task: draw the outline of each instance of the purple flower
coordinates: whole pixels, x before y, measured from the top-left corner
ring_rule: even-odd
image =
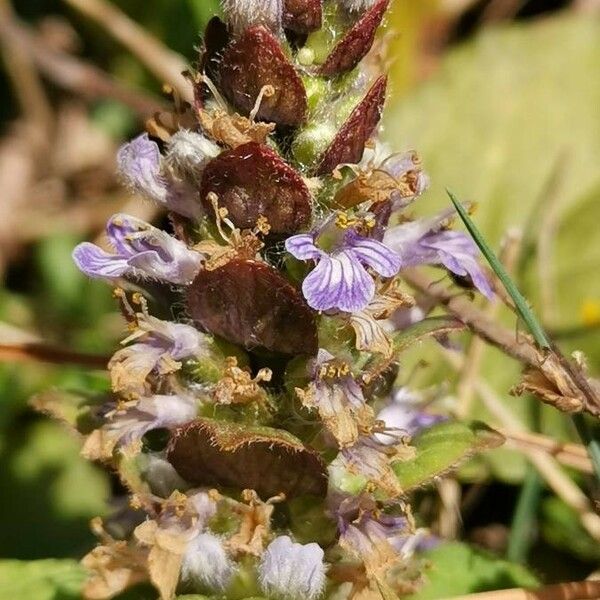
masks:
[[[156,395],[143,398],[133,407],[122,411],[117,410],[105,426],[105,430],[117,438],[117,446],[127,446],[139,440],[149,431],[160,428],[174,427],[185,423],[194,418],[197,414],[196,402],[191,398],[175,395]]]
[[[95,430],[87,437],[82,451],[83,455],[91,460],[103,460],[110,459],[115,448],[122,448],[126,451],[139,452],[139,444],[143,436],[149,431],[156,429],[174,427],[185,423],[197,416],[197,404],[193,398],[176,395],[154,395],[143,398],[135,403],[131,403],[116,407],[106,413],[106,423],[100,428]]]
[[[441,264],[453,273],[459,276],[469,276],[478,290],[488,298],[493,298],[493,291],[481,267],[477,261],[479,250],[471,238],[460,232],[442,229],[444,223],[452,213],[446,211],[440,215],[431,219],[414,221],[389,228],[384,235],[383,243],[396,252],[400,258],[401,268],[427,264]]]
[[[402,489],[392,468],[393,462],[410,456],[415,451],[403,445],[397,435],[395,444],[382,443],[375,435],[360,436],[354,445],[342,449],[340,453],[343,465],[348,472],[363,477],[370,483],[381,488],[391,495],[397,495],[402,493]]]
[[[143,134],[120,147],[117,157],[118,169],[125,184],[135,192],[186,217],[197,218],[202,214],[202,207],[196,191],[183,180],[177,180],[170,174],[165,173],[162,167],[162,159],[158,145],[149,138],[147,134]],[[172,143],[172,147],[178,146],[185,132],[179,132]],[[202,147],[207,153],[215,150],[210,146]]]
[[[222,7],[228,22],[232,27],[236,34],[240,34],[248,27],[254,25],[264,25],[276,33],[281,32],[282,22],[283,0],[222,0]]]
[[[404,186],[399,183],[399,189],[391,195],[394,211],[409,204],[417,197],[424,193],[429,186],[430,181],[428,176],[422,169],[421,161],[416,152],[410,151],[404,153],[394,154],[390,156],[382,162],[378,168],[386,173],[398,182],[403,182]]]
[[[225,592],[236,570],[235,565],[229,557],[221,540],[212,533],[200,533],[190,541],[183,556],[181,575],[182,580],[193,584],[211,592]]]
[[[317,543],[311,543],[304,545],[294,542],[287,536],[280,536],[271,542],[264,553],[259,568],[259,581],[261,589],[266,596],[280,600],[315,600],[321,596],[325,583],[325,566],[323,562],[324,552]]]
[[[207,353],[207,343],[205,335],[188,325],[159,320],[147,314],[140,313],[136,314],[136,329],[122,344],[134,343],[116,352],[110,361],[108,366],[111,376],[113,390],[128,396],[140,395],[145,392],[147,376],[152,372],[163,375],[177,371],[181,366],[181,361],[187,358],[201,356]]]
[[[313,380],[306,391],[297,389],[298,394],[304,406],[317,409],[325,426],[334,437],[341,447],[345,447],[355,443],[359,435],[359,429],[368,427],[373,422],[373,411],[366,403],[362,390],[354,378],[347,364],[338,360],[326,350],[320,349],[315,360],[311,362],[310,369]]]
[[[435,415],[429,414],[421,410],[418,396],[405,388],[400,388],[394,392],[387,405],[378,413],[376,418],[384,424],[385,428],[383,432],[374,434],[378,441],[385,444],[391,444],[396,443],[397,437],[393,432],[404,432],[412,436],[420,430],[431,426],[446,419],[441,415]]]
[[[335,499],[338,503],[333,512],[337,520],[340,546],[362,561],[369,572],[384,570],[399,557],[399,552],[394,542],[400,537],[405,538],[409,532],[408,520],[403,516],[387,514],[380,509],[372,496],[364,495],[346,497],[341,500]]]
[[[303,293],[308,303],[312,308],[323,311],[336,309],[347,312],[357,312],[365,308],[375,295],[375,282],[365,267],[369,267],[383,277],[391,277],[397,274],[401,265],[400,257],[392,250],[380,242],[360,235],[354,229],[348,229],[343,238],[342,243],[329,254],[315,246],[315,234],[300,234],[288,238],[285,245],[288,252],[299,260],[313,260],[318,264],[305,279],[302,287]]]
[[[108,253],[92,243],[86,242],[79,244],[73,252],[73,258],[79,269],[90,277],[112,279],[128,276],[152,278],[176,284],[189,284],[200,269],[202,258],[201,254],[188,248],[185,244],[166,233],[135,217],[123,214],[116,214],[107,222],[107,236],[115,250],[115,254]]]

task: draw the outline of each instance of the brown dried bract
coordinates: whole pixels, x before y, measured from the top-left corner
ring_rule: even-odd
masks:
[[[306,34],[321,28],[322,20],[322,5],[321,0],[284,0],[283,25],[286,29],[302,34]]]
[[[387,86],[387,76],[381,76],[373,85],[365,97],[353,111],[323,155],[316,171],[316,175],[325,175],[331,173],[339,164],[355,164],[361,161],[366,143],[378,124],[382,114]]]
[[[296,438],[285,431],[263,427],[257,428],[205,419],[198,419],[182,427],[175,432],[167,449],[168,460],[182,477],[192,485],[205,486],[223,486],[254,490],[263,498],[284,494],[288,498],[300,495],[310,495],[325,496],[327,489],[326,466],[318,454],[307,448]]]
[[[211,161],[204,170],[201,188],[201,197],[207,209],[211,209],[210,202],[207,198],[210,192],[216,193],[220,205],[227,209],[229,218],[235,226],[243,229],[254,227],[261,216],[266,218],[273,233],[281,233],[292,234],[309,224],[311,215],[311,200],[309,191],[300,175],[267,146],[251,142],[223,153]]]
[[[284,354],[315,354],[317,349],[317,331],[313,313],[305,303],[298,291],[292,286],[272,267],[254,260],[234,259],[212,271],[203,270],[198,275],[188,290],[187,302],[191,316],[201,327],[234,343],[250,348],[257,347]]]
[[[231,115],[223,111],[216,111],[210,112],[203,109],[198,109],[198,120],[204,132],[218,142],[228,147],[235,148],[246,143],[253,142],[264,144],[270,134],[275,130],[275,123],[254,122],[247,118],[235,113]]]
[[[389,5],[389,0],[379,0],[365,13],[334,48],[319,71],[322,76],[332,76],[348,72],[356,67],[372,47],[377,30]]]
[[[219,70],[220,90],[231,103],[244,114],[250,115],[261,92],[265,86],[272,86],[273,94],[263,96],[255,118],[287,126],[299,126],[305,122],[307,114],[307,98],[303,83],[295,69],[282,50],[275,35],[265,27],[260,25],[250,27],[228,47],[223,56]]]

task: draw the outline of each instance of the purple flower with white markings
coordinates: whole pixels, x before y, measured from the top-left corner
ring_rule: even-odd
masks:
[[[120,147],[117,157],[117,161],[119,172],[125,184],[133,191],[165,207],[186,217],[197,218],[202,214],[202,206],[199,200],[197,191],[183,179],[177,179],[167,170],[163,166],[162,158],[158,145],[149,138],[147,134],[143,134]],[[189,132],[178,132],[170,144],[170,154],[179,158],[178,162],[181,167],[181,160],[177,153],[182,141],[194,136],[185,147],[187,153],[186,157],[197,162],[197,154],[200,152],[205,160],[218,154],[218,147],[203,136]],[[190,145],[196,140],[195,135],[203,139],[204,143],[198,148],[199,144],[195,143],[196,150],[194,155],[190,157]]]
[[[318,264],[305,279],[302,286],[303,293],[309,305],[318,311],[337,310],[353,313],[364,309],[373,298],[375,293],[375,283],[373,277],[365,267],[369,267],[382,277],[391,277],[397,274],[401,265],[401,260],[397,253],[378,241],[360,235],[353,229],[348,229],[343,237],[342,241],[330,254],[316,246],[314,234],[300,234],[288,238],[285,243],[287,251],[296,258],[302,260],[313,260]]]
[[[123,214],[116,214],[107,223],[107,236],[115,250],[115,254],[108,253],[94,244],[87,242],[79,244],[73,252],[73,258],[79,269],[87,275],[94,278],[115,279],[126,277],[151,278],[175,284],[187,284],[191,282],[200,269],[203,256],[199,253],[188,248],[185,244],[166,233],[135,217]]]
[[[113,390],[131,396],[142,394],[146,386],[146,381],[151,372],[161,376],[177,371],[181,366],[181,361],[188,358],[205,356],[208,350],[206,336],[189,325],[160,320],[146,314],[137,314],[136,319],[136,330],[121,343],[125,345],[131,342],[135,342],[116,352],[111,359],[108,366],[111,375]]]
[[[280,600],[315,600],[320,597],[325,585],[325,577],[326,569],[323,561],[324,553],[318,544],[314,543],[304,544],[295,543],[287,536],[279,536],[272,541],[264,552],[259,568],[259,583],[264,594],[271,598],[276,598]]]
[[[311,408],[316,408],[325,426],[341,447],[345,447],[355,443],[359,436],[360,429],[368,427],[373,422],[373,411],[367,404],[361,388],[354,378],[347,364],[337,359],[330,353],[324,349],[320,349],[315,359],[309,363],[309,369],[312,377],[312,381],[306,390],[296,390],[304,406]]]
[[[424,412],[421,407],[421,402],[419,397],[405,388],[399,388],[392,395],[387,405],[380,410],[376,418],[384,424],[385,428],[383,432],[374,434],[378,441],[385,444],[392,444],[397,442],[397,432],[402,432],[412,435],[423,429],[445,420],[445,417]]]
[[[410,533],[409,525],[405,516],[385,513],[378,505],[371,495],[365,494],[357,496],[340,496],[335,494],[330,498],[331,511],[336,519],[339,533],[339,542],[340,546],[362,561],[369,572],[385,569],[392,562],[399,557],[399,551],[394,542],[400,538],[405,539]]]
[[[90,459],[106,459],[111,456],[115,448],[135,448],[146,433],[154,429],[169,428],[184,424],[194,418],[197,414],[197,403],[193,398],[179,395],[152,395],[141,399],[122,408],[113,406],[105,413],[106,423],[99,429],[94,431],[86,440],[82,453]]]
[[[442,265],[454,274],[464,277],[468,276],[479,291],[488,298],[493,298],[493,293],[490,284],[481,266],[477,261],[479,250],[471,238],[460,232],[443,229],[443,226],[453,211],[447,211],[434,218],[425,220],[419,220],[390,227],[383,236],[383,243],[396,252],[400,259],[401,268],[427,264]]]

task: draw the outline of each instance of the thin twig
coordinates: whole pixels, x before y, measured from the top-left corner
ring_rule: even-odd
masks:
[[[46,362],[54,364],[72,364],[95,369],[105,370],[110,357],[98,355],[93,355],[75,352],[54,346],[40,343],[25,343],[23,344],[4,344],[0,345],[0,362],[14,362],[27,361]]]
[[[595,513],[588,498],[562,470],[554,458],[548,455],[545,451],[524,449],[523,452],[544,479],[548,485],[564,502],[578,513],[582,524],[594,539],[600,540],[600,516]],[[520,432],[527,431],[525,427],[514,414],[507,409],[495,392],[483,379],[478,378],[475,383],[477,392],[487,410],[509,431]],[[464,356],[452,351],[442,350],[442,355],[453,368],[458,371],[463,367]]]
[[[187,63],[183,57],[166,47],[157,39],[132,20],[115,6],[103,0],[63,0],[67,4],[93,20],[134,55],[158,78],[161,83],[168,83],[176,90],[183,99],[191,102],[193,98],[193,91],[189,82],[182,74],[188,67]]]
[[[600,581],[582,581],[581,582],[563,583],[549,586],[536,590],[528,590],[521,588],[503,590],[458,596],[452,598],[452,600],[598,600],[600,597]]]
[[[102,71],[65,53],[50,47],[45,43],[26,26],[14,18],[0,18],[0,40],[23,53],[28,55],[46,77],[58,85],[81,96],[95,100],[99,98],[108,98],[119,101],[132,109],[143,119],[162,109],[165,105],[159,100],[125,86]]]
[[[532,433],[524,431],[511,431],[504,429],[499,429],[507,441],[507,446],[522,450],[528,449],[533,450],[542,450],[553,457],[562,464],[587,474],[593,474],[593,469],[591,461],[585,448],[581,445],[569,443],[561,443],[547,436]]]

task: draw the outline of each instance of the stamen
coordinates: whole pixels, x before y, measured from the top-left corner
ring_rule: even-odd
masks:
[[[199,82],[203,83],[208,87],[210,91],[220,108],[226,112],[228,112],[228,107],[227,103],[214,84],[209,77],[204,74],[199,76]]]
[[[257,98],[254,106],[249,116],[250,121],[254,121],[260,109],[263,99],[272,97],[275,93],[275,88],[271,85],[264,85],[261,89]]]

